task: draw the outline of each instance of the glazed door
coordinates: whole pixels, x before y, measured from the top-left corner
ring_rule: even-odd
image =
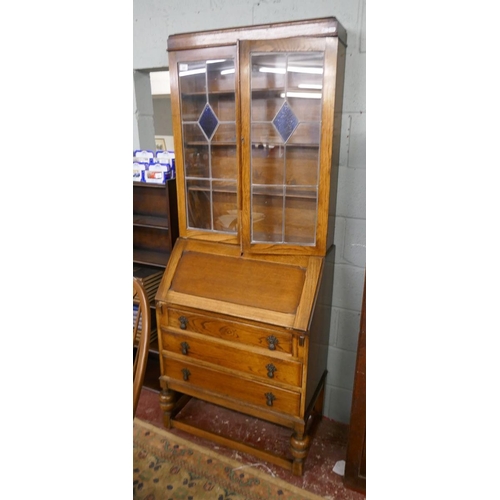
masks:
[[[335,90],[335,75],[338,39],[314,38],[289,39],[240,42],[242,113],[242,139],[243,245],[245,250],[257,253],[325,254],[329,206],[330,176]]]
[[[240,240],[239,152],[238,109],[236,46],[174,52],[169,54],[170,62],[172,103],[176,157],[176,166],[179,190],[179,234],[184,237],[239,244]]]

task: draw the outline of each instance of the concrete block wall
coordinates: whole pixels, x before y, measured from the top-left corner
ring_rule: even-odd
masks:
[[[163,69],[168,67],[167,39],[170,34],[222,28],[332,16],[336,16],[348,32],[346,67],[338,191],[336,213],[334,278],[328,360],[328,374],[325,399],[324,416],[340,422],[349,423],[366,258],[366,81],[366,0],[311,0],[304,2],[297,0],[184,0],[180,2],[172,0],[134,0],[133,70]],[[142,111],[134,109],[134,147],[139,143],[143,147],[142,138],[136,135],[143,129],[136,122]]]

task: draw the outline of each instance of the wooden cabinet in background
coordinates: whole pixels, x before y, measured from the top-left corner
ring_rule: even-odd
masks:
[[[144,383],[146,387],[159,391],[160,366],[155,306],[155,294],[159,284],[158,274],[163,273],[178,235],[177,192],[175,179],[171,179],[164,184],[133,183],[133,274],[141,280],[147,291],[151,309],[151,328],[152,334]]]
[[[309,428],[314,417],[322,414],[329,337],[334,260],[333,242],[345,56],[345,31],[335,18],[320,19],[169,36],[168,43],[178,194],[179,234],[156,296],[156,308],[161,369],[160,402],[166,427],[174,426],[261,457],[301,475],[310,444]],[[288,454],[279,454],[225,438],[182,421],[182,407],[190,396],[292,429]]]
[[[167,181],[165,185],[161,184],[133,183],[133,263],[164,268],[168,261],[172,249],[179,233],[177,210],[177,192],[175,178]]]
[[[347,487],[363,492],[366,492],[366,281],[365,281],[362,306],[355,375],[349,431],[348,445],[347,450],[344,482]]]

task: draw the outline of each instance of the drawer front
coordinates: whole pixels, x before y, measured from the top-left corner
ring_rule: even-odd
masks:
[[[172,380],[179,382],[183,387],[190,386],[198,390],[207,390],[222,396],[249,403],[267,409],[296,416],[299,415],[300,401],[300,393],[289,391],[259,382],[244,380],[234,376],[175,359],[164,357],[163,369],[166,376]]]
[[[241,344],[235,344],[231,346],[214,341],[209,338],[205,339],[195,338],[187,334],[162,331],[162,348],[173,353],[185,355],[188,360],[200,360],[217,365],[261,377],[267,382],[271,384],[275,381],[299,387],[301,383],[302,371],[302,363],[291,359],[274,358],[269,350],[270,355],[257,353],[243,350]]]
[[[289,354],[292,354],[292,345],[293,337],[291,333],[257,326],[250,324],[234,322],[229,319],[222,319],[203,314],[194,313],[177,309],[169,308],[167,313],[169,329],[180,329],[185,331],[198,333],[221,339],[264,348],[269,351],[276,351]]]

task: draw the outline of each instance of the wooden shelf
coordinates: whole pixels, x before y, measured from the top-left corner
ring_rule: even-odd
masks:
[[[133,225],[136,226],[163,229],[163,230],[168,229],[168,220],[164,218],[160,217],[151,216],[145,215],[133,215]]]
[[[265,196],[280,197],[302,199],[317,199],[317,194],[314,190],[299,192],[301,193],[287,193],[278,189],[273,189],[270,185],[266,190],[266,185],[259,185],[259,192],[253,192],[253,196]],[[235,194],[237,193],[236,189],[224,189],[199,186],[190,186],[187,190],[189,192],[211,192],[218,193]],[[291,185],[286,188],[293,189],[300,189],[306,186]]]
[[[276,187],[270,185],[268,186],[260,184],[258,185],[252,184],[252,196],[267,196],[291,198],[312,199],[317,199],[317,194],[314,187],[310,188],[309,186],[291,185],[285,186],[284,190],[282,186]],[[296,191],[294,192],[286,192],[287,189]],[[305,191],[308,187],[309,189]]]
[[[134,263],[154,266],[161,267],[166,267],[166,265],[170,256],[170,252],[157,252],[149,250],[134,248],[133,255],[133,259]]]
[[[207,94],[210,96],[218,95],[222,96],[227,95],[235,95],[234,89],[230,89],[226,90],[204,91],[185,92],[181,93],[181,97],[184,98],[194,97],[197,98],[205,98]],[[254,88],[251,90],[252,96],[255,94],[279,94],[284,93],[285,89],[282,87],[275,87],[271,88],[267,87],[263,87],[259,88]],[[297,87],[288,87],[287,91],[305,92],[304,89]],[[316,90],[313,92],[321,92],[321,90]]]
[[[229,90],[198,91],[181,93],[182,98],[191,97],[196,97],[205,98],[207,94],[210,96],[217,95],[221,96],[230,95],[234,96],[235,94],[235,90],[233,89],[227,89]]]
[[[230,146],[235,147],[236,145],[236,141],[221,141],[215,142],[213,141],[209,143],[210,142],[204,141],[192,141],[184,143],[187,147],[202,146],[206,146],[210,144],[212,146]]]
[[[155,189],[165,189],[165,185],[163,184],[148,183],[140,182],[133,182],[133,186],[137,187],[141,187]]]
[[[235,186],[234,189],[228,189],[214,188],[199,186],[189,186],[188,191],[197,191],[208,192],[212,191],[213,192],[224,193],[233,194],[237,194],[237,190]],[[188,178],[188,180],[194,180],[189,178]]]

